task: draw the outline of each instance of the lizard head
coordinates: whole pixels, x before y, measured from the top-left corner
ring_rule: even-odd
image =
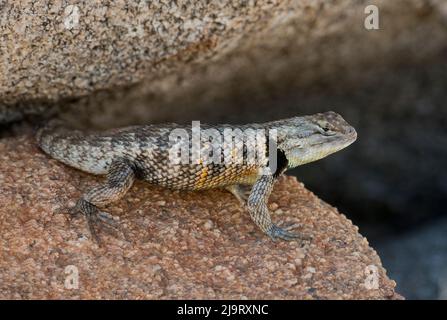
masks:
[[[336,113],[331,111],[302,117],[295,117],[287,120],[279,121],[282,124],[275,126],[277,129],[277,146],[279,150],[283,152],[288,162],[287,167],[292,168],[307,163],[321,159],[346,147],[353,143],[357,137],[356,130],[344,120],[341,116]]]

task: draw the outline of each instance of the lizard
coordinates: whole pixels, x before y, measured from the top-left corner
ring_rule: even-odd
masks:
[[[96,237],[96,229],[102,225],[114,225],[115,221],[113,216],[101,209],[123,197],[137,179],[167,188],[181,190],[196,190],[220,188],[230,191],[245,207],[254,223],[273,240],[302,240],[312,238],[272,222],[267,203],[275,182],[286,170],[323,158],[348,146],[357,139],[357,131],[336,112],[327,112],[267,122],[241,125],[202,125],[201,129],[211,129],[216,134],[222,134],[229,129],[239,133],[251,130],[262,130],[275,133],[274,148],[264,139],[261,145],[234,144],[227,148],[218,149],[214,152],[220,160],[224,153],[241,152],[245,160],[221,163],[210,161],[204,163],[200,157],[194,161],[173,163],[168,152],[178,145],[178,140],[172,140],[172,131],[181,129],[189,135],[193,135],[192,125],[166,124],[153,124],[134,126],[89,133],[68,128],[58,120],[51,121],[39,128],[36,134],[37,143],[42,150],[51,157],[67,165],[91,174],[106,176],[105,181],[84,193],[72,208],[73,212],[85,216],[91,233]],[[245,161],[252,146],[262,149],[266,156],[268,166],[273,158],[277,165],[271,170],[264,161]],[[243,185],[251,188],[249,195],[244,192]],[[219,140],[210,139],[206,141],[208,145]],[[191,147],[192,139],[185,145]],[[199,146],[204,147],[203,140]]]

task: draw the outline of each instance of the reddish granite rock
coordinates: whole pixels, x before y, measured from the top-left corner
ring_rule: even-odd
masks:
[[[378,256],[351,221],[307,190],[293,177],[280,178],[269,203],[275,221],[302,224],[302,231],[314,235],[312,243],[301,246],[296,242],[272,242],[258,230],[233,196],[224,191],[186,192],[175,192],[137,182],[124,199],[109,207],[108,211],[118,217],[127,236],[101,233],[103,243],[101,247],[91,240],[84,219],[76,219],[69,222],[64,215],[54,213],[57,209],[70,204],[99,179],[61,165],[40,152],[30,137],[23,136],[18,138],[4,139],[0,145],[0,298],[69,299],[127,298],[132,299],[212,298],[257,299],[393,299],[402,297],[395,292],[395,282],[388,278]],[[64,284],[71,279],[73,268],[79,271],[79,288],[69,289]],[[377,284],[371,274],[377,272]]]

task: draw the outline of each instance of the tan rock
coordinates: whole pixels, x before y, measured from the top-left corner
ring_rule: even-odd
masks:
[[[2,140],[0,147],[0,298],[68,299],[129,298],[168,299],[172,298],[309,299],[329,298],[340,299],[395,299],[402,298],[394,291],[395,283],[388,278],[376,253],[349,220],[308,191],[292,177],[281,178],[273,193],[271,201],[277,203],[279,198],[287,198],[291,205],[281,208],[284,212],[280,217],[273,212],[273,219],[291,223],[301,223],[303,232],[314,235],[314,241],[303,246],[295,242],[273,242],[260,232],[230,194],[224,191],[186,192],[174,192],[138,182],[120,202],[109,207],[108,211],[118,217],[126,232],[126,236],[101,233],[103,244],[102,248],[91,240],[84,219],[76,219],[69,222],[63,214],[53,214],[55,210],[78,198],[84,190],[96,183],[98,179],[67,167],[49,158],[39,151],[30,136]],[[72,277],[77,273],[79,281]]]
[[[447,25],[445,4],[439,0],[408,0],[378,1],[380,16],[380,30],[365,30],[364,25],[366,3],[353,0],[336,0],[230,1],[205,3],[200,1],[165,1],[137,2],[133,5],[123,1],[102,1],[72,2],[69,6],[58,0],[49,5],[45,2],[37,2],[31,7],[27,1],[8,2],[1,8],[0,25],[2,32],[0,68],[0,115],[7,120],[19,117],[19,109],[45,112],[55,103],[65,108],[70,105],[89,122],[98,126],[115,126],[139,122],[202,118],[212,106],[214,119],[225,117],[237,121],[244,112],[258,110],[274,113],[269,102],[282,95],[335,83],[339,91],[343,83],[348,86],[402,63],[403,57],[407,65],[422,64],[441,54],[446,47]],[[229,108],[236,113],[235,106],[242,107],[236,117],[229,114]],[[79,102],[75,98],[96,92]]]

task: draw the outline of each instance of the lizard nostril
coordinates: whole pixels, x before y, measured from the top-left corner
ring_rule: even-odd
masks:
[[[350,127],[347,129],[347,133],[348,135],[357,136],[357,133],[354,127]]]

